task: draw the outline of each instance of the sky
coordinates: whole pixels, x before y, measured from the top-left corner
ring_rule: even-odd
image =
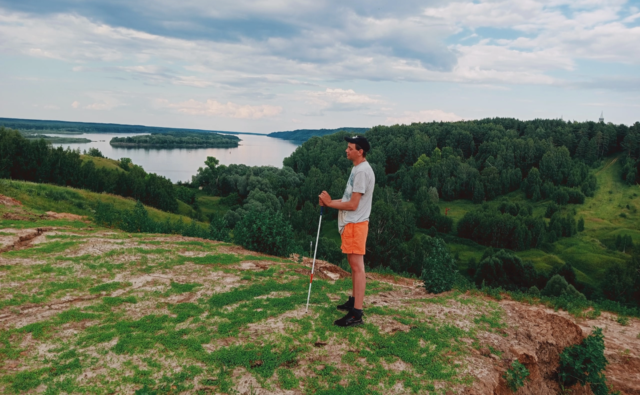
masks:
[[[597,121],[602,111],[606,122],[632,124],[640,120],[640,0],[477,0],[473,1],[287,0],[83,0],[0,0],[0,117],[118,123],[263,133],[306,128],[366,127],[417,122],[470,120],[490,117],[551,118]]]

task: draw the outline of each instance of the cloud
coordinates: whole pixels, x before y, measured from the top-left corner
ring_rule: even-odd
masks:
[[[0,12],[0,50],[36,57],[52,58],[75,63],[74,69],[95,73],[104,73],[154,84],[204,88],[213,86],[230,90],[249,85],[251,90],[269,89],[279,84],[308,84],[315,80],[430,81],[463,83],[560,84],[553,71],[575,71],[578,58],[612,62],[640,63],[640,27],[627,26],[624,21],[635,20],[635,14],[623,15],[623,2],[545,0],[457,2],[408,2],[397,8],[379,3],[322,3],[287,0],[272,3],[223,1],[213,9],[205,2],[192,0],[176,5],[166,0],[160,8],[142,0],[135,9],[124,3],[110,3],[110,7],[131,16],[118,19],[87,6],[69,2],[42,7],[56,13],[40,15],[33,7],[27,12]],[[508,39],[482,36],[481,28],[508,29],[515,36]],[[233,32],[226,35],[206,30],[207,25],[229,27]],[[445,45],[446,38],[458,33],[463,36],[458,40]],[[189,33],[175,34],[185,28]]]
[[[74,109],[79,107],[80,105],[81,104],[77,101],[75,101],[71,103],[71,107],[74,108]]]
[[[210,99],[203,102],[192,99],[187,101],[178,103],[170,103],[165,100],[160,100],[159,104],[165,107],[175,109],[179,112],[191,115],[201,115],[223,117],[249,119],[256,119],[274,117],[278,115],[282,112],[282,107],[278,106],[262,105],[241,105],[231,102],[223,103]]]
[[[360,109],[369,108],[373,105],[381,102],[379,100],[367,95],[356,93],[353,89],[327,88],[323,91],[310,91],[304,92],[303,100],[312,106],[313,111],[321,111],[325,110],[334,111],[351,111]]]
[[[433,122],[431,121],[453,122],[462,120],[462,118],[454,113],[441,110],[424,110],[416,112],[405,111],[402,115],[394,117],[387,117],[386,124],[392,125],[395,124],[410,124],[416,122]]]
[[[89,110],[110,110],[116,107],[118,107],[118,104],[114,103],[100,102],[96,102],[98,103],[93,103],[85,106],[82,108]]]

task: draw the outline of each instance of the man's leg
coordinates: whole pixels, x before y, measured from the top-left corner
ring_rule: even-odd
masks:
[[[365,272],[363,255],[352,254],[348,254],[347,257],[351,268],[352,276],[353,293],[352,294],[355,300],[354,305],[354,309],[362,310],[363,306],[363,301],[365,293],[366,281],[366,277]]]

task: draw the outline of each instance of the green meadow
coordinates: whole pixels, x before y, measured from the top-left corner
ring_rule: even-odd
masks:
[[[570,204],[562,208],[561,212],[574,210],[577,218],[585,218],[585,230],[570,238],[562,238],[546,248],[521,251],[515,253],[524,260],[532,262],[537,270],[547,272],[568,262],[573,266],[580,281],[594,285],[598,282],[605,270],[612,264],[624,262],[629,259],[629,250],[624,253],[616,251],[613,247],[616,235],[631,235],[635,242],[640,242],[640,213],[636,212],[640,204],[640,185],[628,186],[620,178],[621,169],[616,156],[605,159],[603,166],[593,170],[598,180],[598,189],[592,198],[587,197],[583,205]],[[450,236],[445,239],[451,251],[459,257],[458,262],[462,270],[466,269],[468,260],[473,259],[479,261],[486,247],[465,239]],[[443,211],[449,207],[448,215],[452,217],[455,225],[468,211],[478,207],[466,199],[448,202],[440,201],[439,205]],[[527,201],[520,190],[488,203],[497,206],[503,200],[532,204],[535,216],[542,216],[551,202],[547,200],[534,203]]]
[[[470,386],[474,377],[466,370],[467,358],[482,346],[487,334],[492,334],[504,327],[504,311],[491,300],[455,292],[435,297],[380,281],[369,281],[367,291],[370,303],[364,326],[356,329],[335,327],[332,322],[342,314],[333,307],[350,293],[351,279],[315,280],[309,313],[305,313],[309,268],[293,260],[260,255],[226,243],[185,239],[180,236],[129,234],[83,222],[70,220],[57,223],[25,248],[0,254],[0,314],[4,323],[0,336],[0,392],[60,394],[80,393],[103,394],[251,393],[257,391],[314,394],[385,394],[389,393],[444,394]],[[44,210],[71,208],[76,201],[87,202],[98,197],[71,189],[70,201],[47,202],[34,192],[39,186],[27,183],[14,183],[11,187],[4,186],[2,192],[23,200],[24,206],[2,206],[0,213],[35,217]],[[5,238],[12,234],[20,220],[0,222],[0,231]],[[44,221],[23,221],[22,229],[41,227]],[[446,317],[435,314],[443,305],[456,307]],[[85,214],[86,210],[76,207],[76,213]],[[387,305],[390,297],[398,303]],[[47,185],[38,190],[47,193]],[[119,205],[129,204],[125,198]]]

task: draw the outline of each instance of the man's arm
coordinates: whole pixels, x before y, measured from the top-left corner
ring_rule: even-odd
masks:
[[[325,206],[336,209],[340,210],[351,211],[355,211],[358,207],[361,198],[363,194],[355,192],[352,195],[350,200],[346,202],[342,202],[342,200],[332,200],[329,194],[324,190],[320,196],[320,203]]]

